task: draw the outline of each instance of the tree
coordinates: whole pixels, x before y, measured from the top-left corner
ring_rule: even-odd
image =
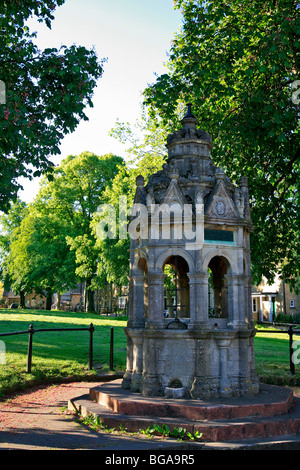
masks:
[[[70,156],[63,160],[61,166],[56,168],[51,182],[44,178],[38,195],[28,208],[25,217],[11,230],[6,265],[12,287],[18,292],[27,293],[34,289],[37,293],[46,293],[47,297],[46,309],[51,309],[51,301],[53,292],[62,293],[72,287],[81,279],[86,282],[85,305],[87,311],[94,311],[93,296],[94,285],[93,281],[96,276],[99,250],[91,226],[92,217],[102,202],[105,189],[110,185],[120,166],[124,164],[122,158],[110,154],[100,157],[88,152],[84,152],[78,156]],[[8,216],[4,216],[6,221]]]
[[[40,202],[46,205],[49,211],[54,213],[67,224],[67,233],[65,238],[70,250],[74,253],[76,264],[75,274],[86,282],[85,301],[86,311],[94,311],[92,294],[95,286],[95,280],[97,273],[97,264],[99,253],[96,237],[92,230],[91,224],[93,216],[104,201],[104,193],[107,187],[111,186],[115,176],[125,164],[122,158],[111,154],[99,156],[89,152],[84,152],[77,156],[70,156],[63,160],[60,166],[54,170],[52,182],[44,182],[44,186],[40,192]]]
[[[220,2],[193,0],[175,0],[175,5],[182,10],[183,25],[172,46],[168,64],[170,72],[159,77],[156,82],[145,90],[145,103],[150,106],[153,114],[160,116],[166,125],[171,119],[178,127],[178,116],[175,111],[179,101],[192,103],[192,109],[199,119],[201,127],[208,131],[214,139],[213,160],[222,166],[233,180],[242,175],[247,175],[251,197],[252,216],[255,227],[252,239],[253,278],[258,283],[262,275],[271,280],[279,268],[282,278],[295,288],[299,282],[300,245],[299,241],[300,207],[299,190],[300,170],[299,121],[299,106],[292,97],[293,87],[299,68],[299,40],[300,24],[299,5],[296,0],[277,0],[272,2],[261,0]]]
[[[14,228],[11,234],[9,252],[6,259],[6,266],[9,276],[10,285],[15,291],[20,293],[20,306],[25,308],[25,294],[34,291],[37,293],[46,295],[46,309],[51,310],[52,298],[53,292],[63,292],[70,287],[74,286],[77,280],[75,273],[75,256],[70,250],[66,242],[66,238],[69,228],[65,221],[56,216],[54,212],[48,211],[39,204],[32,203],[28,208],[25,216],[18,226]]]
[[[125,216],[119,214],[121,198],[126,198],[121,204],[122,210],[128,214],[133,203],[136,189],[136,177],[141,174],[147,182],[151,174],[161,170],[166,158],[166,141],[168,133],[168,126],[161,126],[158,117],[149,116],[147,108],[142,108],[140,117],[133,125],[117,121],[114,127],[109,134],[122,143],[128,145],[126,150],[127,156],[127,165],[122,167],[113,180],[111,185],[107,187],[103,195],[103,201],[114,208],[117,222],[115,237],[97,238],[97,227],[103,216],[98,212],[94,213],[92,225],[94,233],[97,239],[98,259],[98,275],[97,279],[100,287],[104,287],[106,282],[113,283],[118,286],[127,285],[129,270],[129,237],[120,236],[120,225],[124,224]],[[126,202],[126,208],[122,207]]]
[[[128,170],[133,179],[140,174],[147,180],[151,174],[162,169],[162,166],[166,159],[167,152],[166,149],[166,144],[169,127],[165,125],[161,125],[161,121],[157,116],[149,115],[149,109],[142,107],[140,117],[136,121],[134,125],[128,123],[117,121],[114,128],[110,130],[110,135],[121,143],[128,145],[126,150],[127,156],[127,164]]]
[[[21,176],[32,178],[48,171],[50,178],[53,164],[49,159],[50,155],[60,154],[59,145],[64,135],[74,131],[81,119],[86,120],[85,107],[93,106],[92,97],[94,88],[103,71],[103,61],[99,62],[95,51],[73,45],[67,48],[64,44],[60,49],[50,48],[40,51],[34,42],[36,34],[29,31],[26,22],[30,16],[36,16],[39,22],[45,22],[50,29],[55,7],[63,4],[65,0],[47,0],[42,2],[33,0],[12,0],[1,2],[0,23],[0,79],[5,85],[5,99],[0,101],[0,207],[2,211],[8,211],[10,200],[15,199],[21,184],[16,180]]]
[[[7,214],[2,214],[0,217],[1,232],[0,239],[0,266],[1,264],[0,275],[5,289],[9,289],[12,285],[20,295],[21,306],[25,306],[24,283],[24,279],[14,284],[14,282],[11,276],[10,267],[10,253],[13,236],[13,233],[19,228],[22,221],[26,216],[28,209],[25,202],[18,199],[15,202],[10,204],[10,208]]]

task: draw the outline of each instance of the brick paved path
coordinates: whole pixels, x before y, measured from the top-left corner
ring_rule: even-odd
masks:
[[[0,403],[0,450],[8,449],[23,450],[90,449],[113,450],[136,450],[157,449],[169,444],[165,441],[159,443],[140,438],[133,438],[123,435],[119,436],[105,433],[97,433],[76,423],[68,413],[62,411],[62,407],[67,407],[68,399],[87,393],[91,387],[97,386],[100,382],[78,382],[48,386],[42,386],[20,394],[10,399]]]

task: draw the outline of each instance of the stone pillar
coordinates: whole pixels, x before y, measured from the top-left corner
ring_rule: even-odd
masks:
[[[231,341],[231,338],[227,337],[226,333],[223,331],[221,332],[215,333],[215,337],[217,345],[219,350],[220,378],[220,389],[219,387],[220,396],[226,397],[227,396],[231,396],[232,394],[231,386],[230,382],[228,378],[228,353]]]
[[[165,276],[164,274],[148,273],[148,326],[155,328],[164,328],[163,316],[164,306],[164,280]]]
[[[124,329],[125,333],[126,333],[127,339],[127,356],[126,371],[123,377],[122,384],[122,388],[126,389],[130,389],[131,383],[131,379],[133,364],[133,343],[129,333],[130,330],[128,328]]]
[[[131,333],[133,344],[133,355],[132,366],[131,383],[130,388],[132,392],[140,392],[142,387],[143,363],[143,336],[138,332],[133,332]]]
[[[134,306],[133,301],[134,303],[133,296],[133,281],[132,276],[129,276],[129,289],[128,308],[128,321],[127,325],[129,329],[130,328],[133,326],[134,314]]]
[[[245,318],[249,325],[253,325],[252,310],[252,301],[251,294],[252,280],[251,276],[244,276],[244,291],[245,311]]]
[[[198,306],[197,305],[197,299],[196,274],[188,274],[190,287],[189,292],[189,301],[190,321],[189,328],[193,328],[196,323],[197,314],[197,310]]]
[[[209,338],[209,331],[204,333],[200,333],[199,339],[195,340],[195,374],[190,393],[192,399],[199,399],[208,398],[213,396],[213,392],[210,381],[210,369],[209,364],[211,359],[210,357]]]
[[[250,373],[250,359],[251,361],[250,348],[249,337],[251,334],[251,330],[239,330],[239,372],[240,382],[239,386],[240,390],[240,395],[243,396],[251,395],[251,391],[252,387]]]
[[[144,275],[134,275],[133,278],[133,317],[131,321],[131,328],[143,328],[145,323],[144,314],[144,283],[145,279]]]
[[[238,276],[237,280],[238,286],[238,294],[239,314],[239,321],[241,326],[245,327],[246,319],[246,308],[245,293],[244,280],[244,276],[242,275]]]
[[[239,310],[240,312],[239,298],[238,279],[237,275],[227,275],[228,295],[228,322],[232,324],[235,327],[239,325],[240,323],[240,317]]]
[[[163,395],[161,384],[156,369],[157,365],[156,348],[156,343],[157,339],[156,334],[159,334],[159,332],[152,330],[145,330],[144,342],[143,353],[143,378],[142,389],[141,391],[144,396],[159,396]]]
[[[189,274],[190,282],[190,295],[191,301],[196,303],[193,316],[191,310],[191,319],[189,327],[191,329],[196,329],[200,328],[207,327],[209,323],[208,318],[208,282],[209,274],[198,273],[196,274]],[[192,295],[192,288],[196,292]]]

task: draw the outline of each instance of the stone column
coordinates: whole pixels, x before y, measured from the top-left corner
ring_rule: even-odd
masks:
[[[145,323],[144,314],[144,283],[145,279],[144,275],[134,275],[133,278],[133,317],[131,321],[131,328],[143,328]]]
[[[140,392],[142,385],[143,363],[143,337],[140,332],[132,332],[133,350],[132,370],[131,379],[130,390],[133,392]]]
[[[209,274],[198,273],[196,274],[189,274],[190,282],[190,296],[191,302],[195,304],[193,317],[192,314],[192,309],[191,312],[191,318],[189,328],[192,329],[198,329],[209,326],[208,315],[208,282]],[[194,294],[192,294],[192,290],[195,290]]]
[[[154,328],[164,328],[163,316],[164,306],[164,282],[165,274],[148,273],[148,326]]]
[[[192,273],[190,274],[188,273],[190,289],[189,290],[189,301],[190,321],[189,328],[193,328],[196,323],[197,313],[197,299],[196,274]]]
[[[211,360],[210,355],[210,346],[209,348],[210,340],[210,335],[209,331],[204,333],[199,333],[198,339],[195,339],[195,374],[190,393],[192,399],[203,399],[211,397],[213,394],[213,392],[210,381],[210,368],[209,364]]]
[[[235,327],[239,325],[240,323],[239,313],[240,309],[240,304],[238,284],[238,275],[227,275],[228,295],[228,322],[230,323]]]
[[[122,388],[126,389],[130,389],[133,363],[133,344],[129,331],[131,331],[127,328],[124,329],[127,337],[127,356],[126,371],[123,377],[122,384]]]
[[[160,333],[160,332],[153,330],[145,330],[144,342],[143,353],[143,381],[141,391],[143,396],[159,396],[163,395],[163,393],[160,381],[157,372],[156,342]]]
[[[245,309],[245,318],[249,325],[253,325],[252,308],[252,301],[251,294],[252,280],[251,276],[244,276],[244,289]]]
[[[251,353],[250,366],[250,374],[252,386],[252,389],[254,393],[258,393],[259,389],[259,377],[256,370],[255,365],[255,355],[254,342],[254,338],[256,331],[253,327],[253,330],[251,331],[251,335],[249,339],[249,345]]]
[[[219,350],[220,380],[220,389],[219,387],[220,396],[226,397],[227,396],[231,396],[232,394],[231,386],[230,382],[228,378],[228,353],[231,341],[231,338],[227,337],[226,333],[223,331],[221,332],[215,333],[215,337],[217,345]]]
[[[251,395],[252,390],[252,386],[250,374],[250,359],[251,361],[249,338],[252,331],[244,329],[246,330],[240,330],[238,334],[239,336],[239,365],[240,391],[240,395],[243,396]]]

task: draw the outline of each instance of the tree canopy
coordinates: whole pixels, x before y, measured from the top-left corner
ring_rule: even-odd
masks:
[[[300,213],[299,183],[300,176],[299,119],[299,105],[292,99],[293,85],[299,72],[300,25],[299,4],[296,0],[278,0],[274,1],[256,0],[245,1],[233,0],[223,2],[192,0],[175,0],[176,7],[181,9],[183,16],[183,26],[173,42],[168,61],[169,72],[157,78],[156,82],[145,90],[145,103],[149,105],[153,115],[159,115],[167,126],[172,121],[177,128],[179,116],[176,111],[179,102],[192,103],[193,111],[200,121],[200,126],[211,134],[214,140],[213,159],[217,164],[222,166],[234,181],[243,175],[248,177],[251,198],[252,216],[255,228],[252,238],[253,277],[258,282],[263,274],[270,280],[279,269],[281,276],[295,287],[299,281],[300,247],[299,239]]]
[[[48,157],[60,153],[59,145],[64,135],[73,132],[80,121],[88,119],[84,109],[88,106],[93,106],[92,99],[94,88],[103,71],[103,61],[99,62],[95,51],[86,49],[85,47],[73,45],[69,47],[62,45],[60,49],[50,48],[40,51],[35,43],[36,33],[30,32],[26,22],[32,15],[51,28],[55,8],[63,4],[65,0],[47,0],[42,2],[33,0],[10,0],[1,2],[0,21],[0,80],[5,86],[4,100],[2,95],[0,110],[0,209],[6,212],[9,208],[9,202],[16,197],[20,184],[17,179],[21,176],[26,177],[38,176],[45,171],[51,172],[52,164]]]
[[[13,204],[8,214],[2,216],[2,222],[6,228],[0,241],[3,251],[3,277],[6,276],[11,287],[18,292],[28,293],[34,289],[37,293],[46,292],[51,302],[51,295],[55,292],[62,293],[73,287],[81,280],[86,283],[85,300],[86,310],[93,311],[93,300],[94,280],[97,276],[97,265],[99,261],[99,249],[97,245],[97,241],[92,229],[92,219],[98,208],[105,200],[104,193],[112,184],[113,179],[124,164],[123,158],[110,154],[99,156],[89,152],[84,152],[77,156],[69,156],[53,171],[53,180],[49,182],[45,177],[43,181],[40,190],[34,201],[24,211],[17,221],[15,215],[18,210],[17,203]],[[47,309],[51,308],[51,303],[47,303]]]

